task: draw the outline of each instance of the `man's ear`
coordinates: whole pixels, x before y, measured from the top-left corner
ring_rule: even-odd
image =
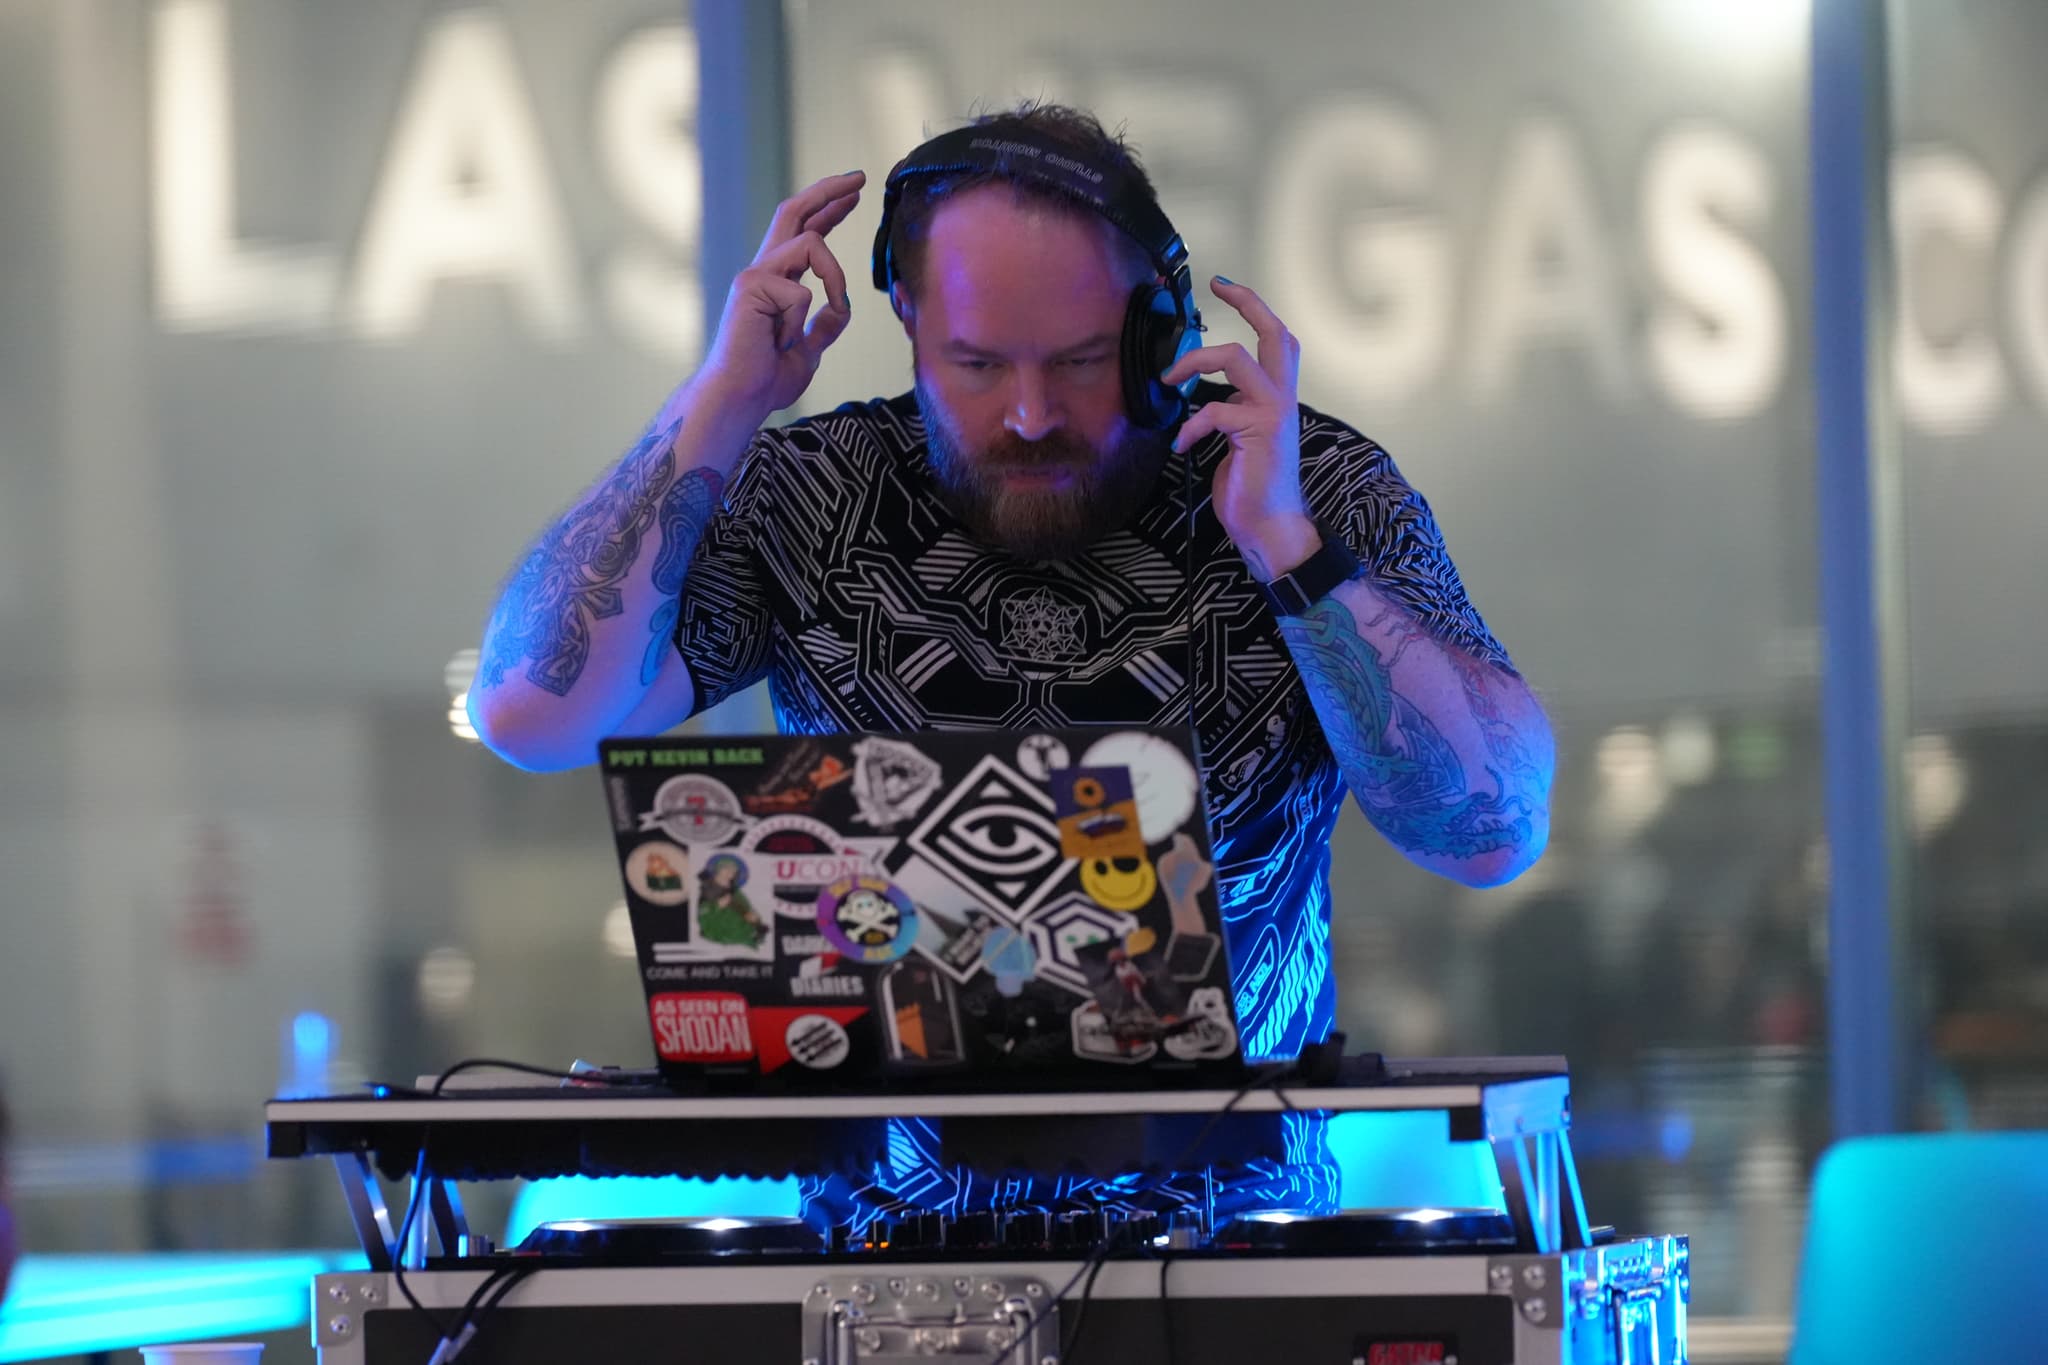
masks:
[[[890,294],[893,310],[901,323],[907,338],[915,341],[915,306],[901,281],[892,284]]]

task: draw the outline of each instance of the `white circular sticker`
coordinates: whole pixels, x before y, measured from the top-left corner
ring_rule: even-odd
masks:
[[[691,843],[722,844],[747,823],[736,797],[727,785],[703,774],[687,773],[668,779],[655,793],[653,810],[640,816],[641,829],[661,828],[674,839]]]
[[[1199,779],[1193,766],[1176,746],[1159,736],[1133,731],[1122,731],[1108,736],[1092,745],[1082,757],[1081,767],[1124,767],[1130,772],[1142,839],[1149,844],[1164,841],[1184,826],[1195,811],[1200,792]]]
[[[624,866],[626,879],[635,893],[650,904],[665,907],[679,906],[687,903],[692,872],[688,852],[678,845],[660,839],[638,845],[628,856]]]
[[[849,1035],[844,1027],[830,1017],[820,1014],[804,1014],[792,1020],[785,1032],[785,1043],[792,1059],[809,1068],[821,1070],[833,1068],[845,1061],[851,1050]]]
[[[1052,771],[1071,767],[1069,751],[1063,742],[1051,735],[1039,734],[1028,736],[1020,742],[1017,754],[1018,768],[1034,781],[1047,782]]]
[[[766,892],[776,914],[789,918],[815,920],[819,892],[826,886],[848,877],[857,877],[867,869],[862,855],[847,848],[844,840],[834,829],[813,818],[796,815],[768,817],[750,828],[739,845],[742,852],[751,853],[767,879]]]

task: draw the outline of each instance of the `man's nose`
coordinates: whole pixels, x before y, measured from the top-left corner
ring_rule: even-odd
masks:
[[[1027,368],[1019,367],[1013,394],[1006,413],[1005,423],[1008,430],[1022,440],[1037,441],[1049,435],[1063,423],[1063,416],[1049,386],[1043,378]]]

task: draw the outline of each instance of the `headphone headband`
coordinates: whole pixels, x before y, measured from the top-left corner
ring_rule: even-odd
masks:
[[[918,177],[977,172],[1008,172],[1058,189],[1103,217],[1144,249],[1158,274],[1183,298],[1191,288],[1185,244],[1155,202],[1112,166],[1093,164],[1069,147],[1014,131],[998,135],[978,125],[943,133],[921,145],[898,162],[888,176],[872,261],[875,287],[887,293],[895,280],[889,237],[905,182]]]

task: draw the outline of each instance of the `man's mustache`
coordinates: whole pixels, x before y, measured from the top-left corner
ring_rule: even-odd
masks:
[[[1009,442],[987,449],[983,462],[987,467],[1037,470],[1051,468],[1076,468],[1093,467],[1097,454],[1080,443],[1067,440],[1047,440],[1036,442]]]

